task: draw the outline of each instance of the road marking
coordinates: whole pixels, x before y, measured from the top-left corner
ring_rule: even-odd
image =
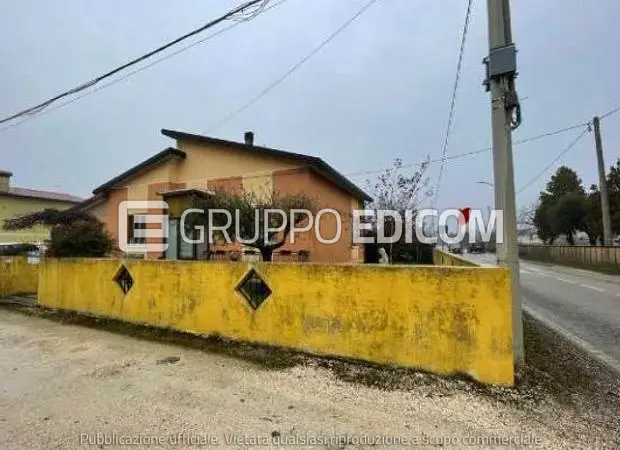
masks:
[[[569,269],[587,276],[591,276],[594,274],[596,274],[596,272],[580,269],[572,268],[568,267],[568,269]],[[560,266],[563,267],[565,266]]]
[[[526,274],[531,274],[531,272],[527,270],[523,269],[520,269],[520,272]]]
[[[556,280],[568,283],[573,285],[577,283],[576,282],[571,280],[559,277],[556,277]]]
[[[605,289],[589,285],[584,284],[580,284],[580,286],[589,289],[594,290],[600,292],[605,292]]]
[[[551,275],[549,273],[537,268],[529,267],[531,268],[527,268],[535,273],[532,273],[536,276],[545,277],[550,277]]]

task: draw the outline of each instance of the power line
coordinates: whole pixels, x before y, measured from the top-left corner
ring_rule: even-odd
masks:
[[[513,145],[519,145],[554,136],[587,126],[591,123],[587,121],[581,123],[533,136],[514,141]],[[466,157],[488,152],[492,150],[492,147],[488,147],[477,150],[461,153],[445,157],[445,161],[459,159]],[[434,163],[443,161],[444,157],[435,159],[425,160],[424,162],[410,163],[402,165],[401,168],[407,168],[411,167],[422,166],[425,162]],[[385,168],[381,169],[378,169],[347,174],[347,176],[352,177],[383,172]],[[619,112],[620,112],[620,106],[615,108],[600,116],[601,120]]]
[[[590,122],[582,122],[584,123],[577,124],[556,130],[538,135],[533,137],[516,140],[513,144],[521,144],[529,142],[548,137],[554,136],[560,134],[587,126]]]
[[[266,2],[269,0],[251,0],[231,10],[225,14],[209,22],[204,25],[185,34],[157,48],[114,69],[89,81],[69,90],[55,96],[41,103],[4,118],[0,120],[0,124],[13,120],[20,117],[38,113],[53,103],[61,99],[85,90],[114,75],[167,49],[222,22],[239,14],[243,15],[247,10],[261,2]],[[244,18],[248,21],[263,10],[260,6],[248,16]]]
[[[427,163],[430,164],[444,161],[453,160],[475,155],[478,154],[490,152],[490,148],[486,148],[478,150],[453,155],[443,158],[427,159],[422,162],[404,164],[399,168],[402,169],[413,167],[418,167],[423,165]],[[382,168],[384,169],[377,169],[366,171],[344,174],[348,177],[354,177],[362,175],[368,175],[383,172],[388,169]]]
[[[127,79],[141,72],[190,49],[222,34],[236,27],[247,20],[237,21],[228,26],[217,31],[201,39],[183,47],[129,73],[121,77],[99,86],[95,89],[86,92],[76,97],[59,104],[53,107],[48,108],[35,115],[29,115],[17,122],[12,123],[0,129],[0,132],[2,132],[19,125],[71,104],[83,98]],[[261,14],[277,7],[289,0],[281,0],[260,10]]]
[[[465,47],[469,26],[472,8],[473,0],[469,0],[466,13],[464,26],[463,28],[455,79],[452,94],[447,127],[441,153],[442,159],[445,160],[447,152],[454,118],[454,114],[459,83],[464,55]],[[439,194],[439,189],[441,185],[445,163],[443,161],[440,168],[435,190],[434,205],[437,202]]]
[[[405,164],[401,166],[402,169],[411,167],[422,166],[425,162],[432,163],[460,159],[469,156],[490,152],[493,147],[486,147],[478,150],[471,151],[452,155],[441,158],[426,160],[423,162]],[[519,145],[565,133],[587,125],[589,123],[585,123],[571,126],[533,136],[515,141],[513,145]],[[383,172],[385,169],[375,169],[373,170],[365,171],[347,174],[347,176],[352,177],[361,175],[365,175]]]
[[[577,144],[589,131],[590,122],[585,122],[585,123],[571,127],[565,129],[567,130],[574,129],[580,126],[589,126],[565,149],[547,166],[535,177],[527,183],[520,188],[517,194],[521,193],[536,181],[548,170]],[[620,106],[617,107],[600,116],[601,120],[617,113],[620,112]]]
[[[526,189],[538,180],[542,176],[552,167],[565,155],[572,149],[573,149],[578,142],[589,132],[589,128],[585,128],[570,144],[570,145],[560,152],[555,159],[534,177],[528,182],[521,187],[517,193],[518,194],[522,193]]]
[[[207,132],[208,133],[229,121],[246,110],[279,85],[320,51],[349,26],[378,0],[370,0],[350,18],[309,53],[300,60],[281,76],[271,83],[254,97],[246,103],[213,125]]]
[[[619,112],[620,112],[620,106],[619,106],[615,108],[606,113],[600,117],[601,120],[606,118],[610,116]]]

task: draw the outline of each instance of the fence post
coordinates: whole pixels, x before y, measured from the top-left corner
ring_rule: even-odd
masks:
[[[586,255],[585,246],[583,252],[583,257],[582,259],[583,263],[586,263]]]

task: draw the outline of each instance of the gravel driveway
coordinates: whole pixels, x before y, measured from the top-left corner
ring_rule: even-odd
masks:
[[[0,449],[122,448],[111,444],[134,443],[130,448],[193,448],[206,447],[257,448],[284,447],[309,448],[385,448],[390,447],[443,448],[525,448],[519,442],[539,442],[538,448],[612,448],[614,437],[542,393],[527,395],[509,390],[480,388],[467,381],[448,381],[424,374],[392,372],[391,382],[373,386],[372,377],[384,369],[365,369],[356,364],[304,357],[292,364],[266,365],[231,355],[153,341],[0,309]],[[500,445],[503,438],[504,445],[481,446],[474,443],[494,442]]]

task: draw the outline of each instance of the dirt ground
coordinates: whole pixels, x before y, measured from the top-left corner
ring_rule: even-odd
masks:
[[[584,409],[590,396],[576,389],[569,395],[556,396],[542,375],[517,389],[486,388],[464,380],[446,380],[432,375],[375,367],[209,341],[180,342],[185,338],[171,338],[162,333],[160,341],[146,340],[144,335],[128,335],[121,330],[89,328],[70,320],[59,323],[32,311],[27,313],[0,308],[0,449],[26,449],[121,448],[123,444],[134,444],[126,448],[203,448],[221,446],[236,448],[380,448],[397,447],[434,448],[504,448],[585,449],[620,448],[617,423],[606,422],[605,416],[612,413],[620,394],[617,385],[606,385],[612,408],[586,415]]]

